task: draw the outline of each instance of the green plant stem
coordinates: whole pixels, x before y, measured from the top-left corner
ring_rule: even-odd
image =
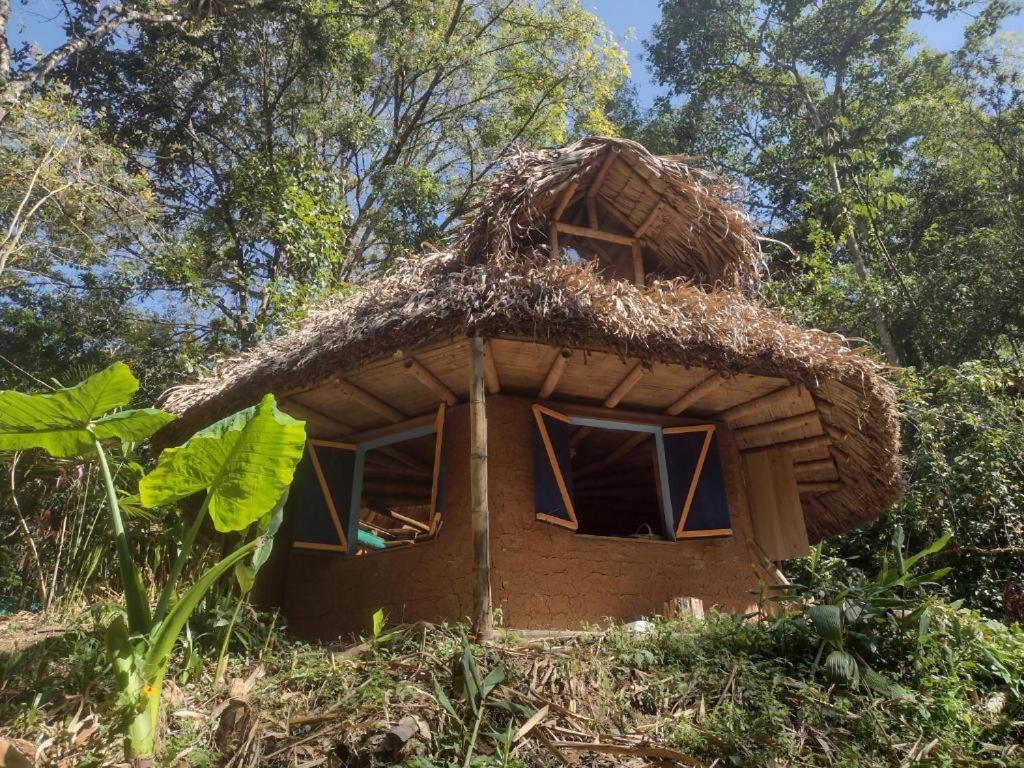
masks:
[[[106,457],[100,441],[94,437],[93,439],[107,496],[107,504],[118,555],[119,569],[124,591],[129,630],[133,634],[146,632],[149,628],[148,607],[142,589],[141,580],[133,561],[128,538],[121,515],[116,490]]]
[[[196,515],[195,519],[187,531],[174,562],[170,573],[159,598],[154,614],[154,621],[161,621],[167,613],[178,581],[192,550],[208,508],[209,498],[209,493]]]
[[[474,753],[475,745],[485,711],[485,701],[483,698],[480,702],[467,750],[463,768],[469,768]]]
[[[247,593],[241,593],[236,603],[236,605],[226,630],[221,646],[215,672],[214,685],[219,686],[223,680],[226,669],[228,646],[238,617],[243,604],[247,597]]]

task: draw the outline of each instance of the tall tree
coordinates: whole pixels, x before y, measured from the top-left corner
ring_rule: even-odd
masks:
[[[857,282],[855,300],[865,307],[877,342],[891,364],[920,356],[912,336],[897,339],[883,298],[888,287],[895,303],[907,300],[900,273],[873,230],[873,213],[887,201],[869,196],[877,181],[898,168],[918,134],[914,116],[920,102],[933,99],[948,86],[946,61],[925,49],[914,52],[915,40],[907,29],[911,21],[926,16],[941,18],[964,5],[954,0],[826,0],[813,3],[776,0],[666,0],[649,52],[656,76],[677,98],[669,118],[678,141],[731,160],[744,169],[771,224],[806,225],[806,213],[813,211],[820,226],[813,232],[803,232],[829,248],[833,261],[850,265]],[[996,19],[1007,10],[991,3],[983,12]]]
[[[228,22],[209,21],[199,29],[152,28],[132,45],[93,51],[86,74],[67,73],[74,88],[111,136],[131,147],[140,166],[153,178],[178,247],[153,262],[154,285],[180,289],[217,318],[245,346],[287,321],[308,298],[338,287],[428,239],[440,238],[472,205],[474,187],[514,143],[547,144],[562,142],[568,133],[610,130],[601,110],[627,74],[624,56],[596,17],[573,0],[406,0],[394,3],[290,0],[269,11],[258,7],[239,9]]]

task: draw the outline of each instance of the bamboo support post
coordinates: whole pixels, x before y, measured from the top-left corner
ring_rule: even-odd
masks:
[[[475,336],[471,341],[470,434],[470,476],[475,578],[473,623],[477,637],[483,639],[493,631],[492,622],[488,490],[488,472],[485,368],[484,361],[484,340]]]
[[[643,287],[645,283],[645,273],[643,261],[643,254],[642,247],[639,242],[633,242],[631,250],[632,265],[635,285],[639,287]]]

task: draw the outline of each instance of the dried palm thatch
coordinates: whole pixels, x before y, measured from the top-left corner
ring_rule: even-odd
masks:
[[[470,263],[516,254],[547,242],[548,222],[575,208],[582,218],[589,196],[604,222],[602,229],[637,237],[661,267],[658,271],[666,277],[684,277],[703,287],[725,286],[751,289],[759,283],[764,266],[756,236],[746,215],[737,206],[737,191],[725,179],[694,164],[694,159],[681,156],[656,157],[634,141],[590,136],[560,149],[515,152],[492,181],[475,214],[456,236],[453,246]]]
[[[362,291],[334,301],[310,316],[301,328],[248,352],[221,362],[217,374],[196,384],[175,388],[164,398],[164,407],[183,416],[163,438],[178,440],[194,428],[257,399],[262,393],[313,385],[399,349],[409,349],[447,337],[510,334],[556,345],[610,351],[646,361],[700,366],[726,374],[748,371],[804,382],[815,399],[825,427],[833,437],[842,488],[805,507],[809,535],[816,540],[874,519],[899,496],[901,485],[898,420],[892,388],[881,375],[881,364],[851,348],[840,335],[788,325],[778,314],[757,305],[738,290],[720,289],[707,291],[679,279],[653,281],[643,289],[623,281],[603,279],[592,266],[552,261],[544,249],[465,265],[459,253],[434,253],[402,262]]]

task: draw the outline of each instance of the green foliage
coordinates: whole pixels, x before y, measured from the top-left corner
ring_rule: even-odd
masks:
[[[817,658],[824,656],[824,670],[831,681],[855,688],[861,685],[882,695],[893,697],[908,696],[907,691],[872,668],[881,646],[892,638],[905,636],[907,626],[916,628],[918,641],[925,640],[930,630],[934,605],[924,597],[926,589],[945,577],[951,570],[947,567],[920,574],[914,573],[914,567],[922,560],[942,551],[950,541],[947,535],[913,555],[907,553],[903,529],[897,526],[890,547],[881,554],[882,567],[873,579],[857,578],[842,580],[828,579],[822,570],[822,546],[816,546],[806,564],[802,577],[785,588],[782,595],[769,598],[772,602],[783,601],[807,606],[804,620],[820,640]],[[787,614],[780,621],[792,621]]]
[[[148,437],[175,418],[170,414],[151,408],[107,413],[127,405],[138,388],[138,382],[125,364],[117,363],[75,386],[60,389],[50,394],[29,395],[14,391],[0,391],[0,452],[40,448],[57,458],[80,456],[93,449],[94,441],[119,440],[125,442],[138,442]]]
[[[277,409],[273,396],[267,394],[260,404],[221,420],[195,434],[181,446],[167,449],[161,455],[155,468],[139,484],[140,498],[144,507],[154,507],[180,501],[202,490],[206,491],[204,504],[217,530],[222,532],[241,531],[273,511],[290,485],[295,467],[301,458],[304,447],[304,424]]]
[[[278,411],[270,394],[258,405],[213,424],[161,459],[153,473],[139,481],[142,504],[151,507],[178,501],[200,491],[206,492],[201,510],[187,532],[153,613],[131,550],[115,485],[101,442],[107,439],[141,441],[173,417],[155,409],[110,413],[111,409],[126,405],[139,386],[125,364],[117,363],[73,387],[42,396],[0,391],[4,420],[0,437],[0,451],[41,448],[58,457],[80,454],[91,444],[105,485],[111,530],[116,543],[125,603],[124,616],[116,615],[106,630],[106,645],[117,683],[120,707],[126,714],[125,751],[128,758],[152,756],[155,748],[162,687],[174,645],[195,610],[221,577],[241,564],[246,557],[254,555],[252,571],[268,557],[266,542],[276,531],[286,493],[305,442],[304,424]],[[175,590],[207,511],[220,531],[240,531],[256,524],[258,534],[200,575],[176,600]],[[251,582],[248,571],[242,570],[240,580]]]
[[[1024,572],[1024,505],[1024,407],[1019,370],[980,363],[968,363],[958,367],[940,368],[923,373],[906,371],[901,378],[901,407],[905,420],[905,443],[912,474],[906,497],[874,526],[828,544],[830,551],[848,560],[853,566],[867,571],[878,567],[878,553],[897,527],[901,527],[915,547],[951,533],[953,542],[940,556],[941,562],[953,569],[943,583],[953,597],[995,616],[1002,615],[1004,590]]]

